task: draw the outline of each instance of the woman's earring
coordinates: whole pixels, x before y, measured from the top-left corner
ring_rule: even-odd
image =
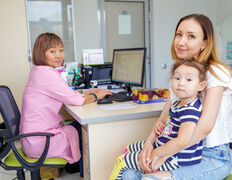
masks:
[[[205,48],[201,48],[200,51],[202,52],[204,49]]]

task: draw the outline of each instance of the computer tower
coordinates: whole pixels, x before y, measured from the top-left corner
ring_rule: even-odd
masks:
[[[92,79],[93,71],[93,67],[91,66],[86,66],[83,68],[83,72],[85,84],[85,88],[91,88],[91,86],[90,82]]]

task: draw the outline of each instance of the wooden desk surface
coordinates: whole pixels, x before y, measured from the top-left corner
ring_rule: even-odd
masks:
[[[98,103],[93,103],[82,106],[79,106],[65,105],[65,109],[77,120],[78,120],[80,124],[85,125],[85,124],[89,124],[119,120],[131,119],[140,118],[144,118],[153,116],[159,116],[163,108],[165,102],[159,103],[138,104],[131,101],[127,101],[129,102],[114,102],[113,104],[101,105],[96,104]],[[107,106],[124,105],[128,105],[126,104],[134,106],[136,108],[120,109],[108,110],[104,110],[100,107],[102,106]]]

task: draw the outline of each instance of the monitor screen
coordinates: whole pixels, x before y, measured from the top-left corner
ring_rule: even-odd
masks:
[[[145,69],[145,68],[146,48],[135,48],[131,49],[114,49],[113,52],[112,72],[112,82],[120,83],[125,84],[139,86],[143,86],[144,73]]]
[[[96,66],[93,66],[92,79],[93,80],[97,80],[98,82],[98,84],[102,84],[111,83],[111,78],[112,74],[111,76],[112,70],[112,65],[100,65]]]

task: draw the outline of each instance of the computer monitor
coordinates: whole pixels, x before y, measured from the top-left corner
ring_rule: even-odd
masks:
[[[143,83],[145,68],[146,48],[131,48],[129,49],[114,49],[113,51],[112,72],[112,82],[118,84],[124,84],[129,92],[131,92],[131,85],[136,86],[143,86]]]
[[[112,64],[108,63],[109,64],[100,65],[92,66],[92,80],[97,80],[98,84],[98,85],[105,84],[109,84],[111,83],[112,69]]]

